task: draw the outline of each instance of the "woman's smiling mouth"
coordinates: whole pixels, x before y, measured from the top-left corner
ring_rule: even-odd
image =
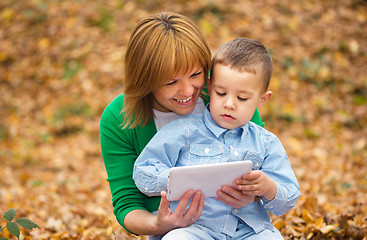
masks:
[[[181,103],[185,103],[189,102],[192,98],[192,96],[188,97],[190,98],[182,99],[175,99],[176,101]]]

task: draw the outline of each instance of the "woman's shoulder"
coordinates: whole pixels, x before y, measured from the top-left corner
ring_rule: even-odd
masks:
[[[123,118],[122,120],[121,112],[123,104],[123,96],[121,93],[120,95],[116,97],[107,105],[102,114],[100,120],[100,126],[102,130],[106,127],[110,128],[112,126],[119,126],[122,122]]]
[[[117,96],[116,96],[106,107],[103,112],[100,119],[100,126],[101,130],[105,129],[106,128],[110,129],[111,128],[118,130],[116,131],[121,131],[122,129],[123,118],[122,109],[124,100],[124,96],[125,95],[121,94]]]
[[[120,94],[114,98],[106,107],[104,111],[104,112],[108,111],[114,113],[118,115],[120,115],[123,106],[124,100],[124,94]]]
[[[106,134],[113,136],[117,136],[118,138],[133,139],[137,138],[139,142],[145,143],[141,146],[145,146],[146,142],[150,140],[152,136],[156,133],[156,129],[153,120],[148,123],[148,124],[144,126],[140,126],[133,128],[123,128],[124,115],[122,112],[124,101],[124,95],[120,94],[109,103],[105,109],[101,117],[100,122],[100,129],[101,135]]]

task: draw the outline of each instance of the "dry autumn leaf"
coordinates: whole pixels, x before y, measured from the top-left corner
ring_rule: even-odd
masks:
[[[194,20],[203,31],[213,53],[223,43],[236,37],[248,37],[260,40],[270,50],[274,65],[273,81],[270,87],[274,94],[272,100],[260,112],[266,127],[281,139],[300,184],[302,195],[295,208],[282,216],[271,216],[274,224],[282,233],[285,239],[367,239],[367,183],[366,179],[367,165],[367,76],[366,72],[367,52],[367,5],[365,1],[290,1],[263,0],[255,1],[184,1],[180,0],[166,1],[96,1],[1,0],[0,5],[0,183],[0,213],[15,207],[19,215],[33,220],[41,228],[19,233],[25,239],[144,239],[127,233],[118,223],[113,215],[112,200],[99,147],[99,120],[103,110],[109,102],[121,93],[124,74],[123,60],[129,35],[138,20],[161,9],[180,12]]]

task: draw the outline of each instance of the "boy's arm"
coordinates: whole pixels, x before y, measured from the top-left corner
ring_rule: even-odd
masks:
[[[267,137],[265,141],[268,147],[268,151],[263,164],[260,170],[268,177],[276,183],[276,193],[274,199],[268,201],[263,195],[262,199],[264,203],[264,206],[267,210],[276,215],[280,215],[284,214],[291,209],[295,205],[298,200],[300,196],[300,190],[298,182],[287,156],[285,151],[281,143],[278,138],[271,134],[271,135]]]
[[[138,189],[145,194],[149,196],[159,196],[162,191],[166,190],[168,181],[169,169],[175,166],[181,149],[185,146],[185,138],[183,134],[176,125],[172,124],[163,128],[151,139],[137,159],[134,165],[133,178]]]

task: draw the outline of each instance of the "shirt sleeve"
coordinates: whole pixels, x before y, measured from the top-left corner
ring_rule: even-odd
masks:
[[[293,170],[291,166],[285,151],[281,143],[275,135],[271,134],[265,137],[265,145],[267,145],[267,153],[263,164],[261,169],[264,173],[275,181],[277,185],[277,191],[276,195],[274,199],[268,202],[265,198],[262,198],[264,205],[265,209],[278,216],[284,214],[292,208],[294,207],[300,196],[300,190],[298,182]]]
[[[161,129],[151,140],[146,146],[135,162],[133,178],[138,189],[149,196],[159,195],[161,191],[166,190],[168,181],[169,169],[175,166],[181,150],[187,145],[185,139],[184,128],[178,126],[178,121],[173,121]]]
[[[132,142],[130,142],[132,138],[129,134],[133,134],[127,130],[121,129],[121,116],[117,114],[107,106],[102,116],[100,122],[100,136],[102,156],[107,173],[109,184],[112,196],[112,201],[114,208],[114,213],[119,223],[127,230],[124,226],[123,223],[125,217],[131,210],[142,209],[146,210],[145,196],[137,189],[132,178],[133,165],[137,156]]]

